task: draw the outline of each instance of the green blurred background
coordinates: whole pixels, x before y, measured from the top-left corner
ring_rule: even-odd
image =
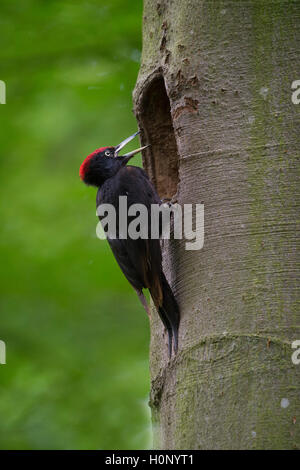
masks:
[[[0,339],[5,341],[7,350],[7,365],[0,365],[0,449],[142,449],[151,447],[150,417],[147,404],[149,385],[148,358],[149,330],[147,318],[134,293],[121,273],[106,243],[96,238],[95,189],[86,187],[79,179],[78,170],[83,158],[100,145],[115,145],[138,128],[132,112],[132,93],[139,67],[141,48],[142,0],[96,0],[84,1],[0,0],[0,78],[7,84],[7,104],[0,106],[1,124],[1,306]],[[139,155],[134,164],[141,164]],[[128,149],[134,148],[136,141]]]

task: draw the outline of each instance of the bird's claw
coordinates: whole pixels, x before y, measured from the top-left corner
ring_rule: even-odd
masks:
[[[170,199],[171,198],[163,198],[161,201],[162,204],[166,204],[170,206],[169,207],[178,203],[178,199],[177,194],[175,195]]]

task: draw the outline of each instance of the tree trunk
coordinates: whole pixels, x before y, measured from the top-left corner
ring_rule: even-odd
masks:
[[[300,123],[299,116],[300,106],[292,103],[292,82],[300,78],[300,1],[251,1],[145,0],[142,63],[134,94],[135,112],[141,129],[142,143],[152,144],[144,156],[144,165],[162,198],[177,195],[178,203],[205,203],[205,236],[203,250],[185,251],[185,240],[164,242],[164,269],[180,305],[181,319],[178,355],[169,361],[161,323],[154,312],[151,328],[151,404],[154,430],[154,447],[166,449],[292,449],[300,445],[299,380],[300,365],[293,364],[291,342],[300,338],[297,304],[297,189],[297,158],[299,154]]]

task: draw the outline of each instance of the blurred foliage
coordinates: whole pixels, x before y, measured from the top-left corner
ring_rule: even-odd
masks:
[[[149,384],[148,357],[149,330],[147,318],[134,293],[121,273],[106,243],[96,238],[95,189],[86,187],[79,179],[78,170],[83,158],[100,145],[114,145],[135,131],[137,127],[132,111],[132,93],[139,66],[141,43],[142,0],[104,0],[76,1],[0,0],[0,78],[7,84],[7,104],[0,106],[1,146],[1,269],[1,305],[0,338],[7,343],[7,365],[0,365],[0,449],[119,449],[148,448],[151,444],[149,412],[147,405]],[[140,156],[134,162],[140,165]],[[136,141],[128,149],[134,148]]]

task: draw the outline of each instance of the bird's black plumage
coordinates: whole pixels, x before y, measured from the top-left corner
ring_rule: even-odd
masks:
[[[172,352],[172,340],[174,340],[174,351],[177,352],[178,344],[178,332],[180,317],[178,305],[162,269],[162,257],[159,239],[143,238],[133,239],[129,237],[123,239],[119,238],[119,219],[117,215],[116,222],[116,238],[107,238],[113,253],[124,275],[136,291],[148,313],[147,303],[142,291],[144,289],[148,289],[161,319],[168,333],[169,347],[169,356]],[[97,207],[102,204],[109,204],[113,205],[118,216],[119,212],[119,196],[127,196],[127,206],[129,207],[133,204],[143,204],[148,210],[148,224],[150,236],[151,218],[151,204],[161,204],[161,201],[155,189],[144,170],[138,167],[125,165],[132,155],[120,157],[119,156],[109,157],[106,149],[100,149],[87,161],[86,168],[81,170],[83,180],[88,184],[92,184],[98,187],[96,202]],[[128,216],[128,224],[135,218]],[[114,148],[109,148],[112,153]],[[111,164],[111,170],[107,170]],[[104,178],[100,175],[106,174]],[[102,221],[103,217],[99,216]]]

